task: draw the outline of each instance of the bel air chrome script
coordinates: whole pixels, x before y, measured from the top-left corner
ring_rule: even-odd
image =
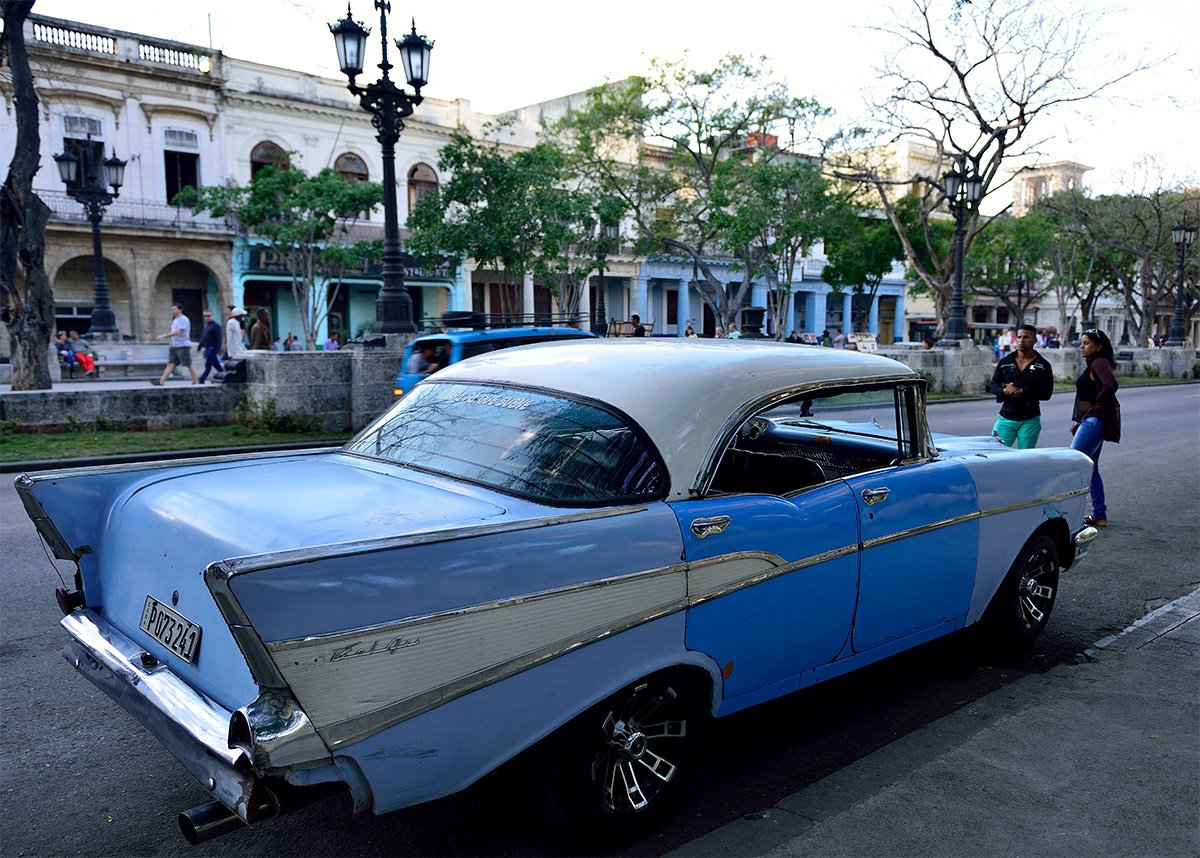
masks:
[[[368,646],[360,641],[335,649],[329,658],[330,662],[386,653],[391,653],[402,649],[416,646],[420,643],[420,639],[412,639],[399,636],[386,640],[372,640]]]

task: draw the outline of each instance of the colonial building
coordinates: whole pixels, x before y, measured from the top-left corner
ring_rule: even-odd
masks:
[[[45,263],[55,292],[57,328],[87,330],[93,305],[93,258],[90,229],[81,204],[68,196],[54,166],[54,154],[83,151],[99,159],[115,153],[129,162],[119,197],[107,210],[102,225],[104,267],[117,326],[124,337],[145,342],[168,329],[170,304],[179,303],[193,322],[193,336],[199,336],[201,311],[231,304],[271,309],[277,334],[302,331],[288,276],[261,241],[238,230],[235,224],[170,204],[184,186],[247,182],[263,165],[291,163],[311,173],[328,166],[355,180],[381,180],[381,155],[370,117],[346,90],[345,82],[233,58],[206,48],[34,14],[24,31],[41,104],[41,169],[34,188],[52,210]],[[627,247],[611,256],[604,276],[592,276],[581,301],[586,328],[594,318],[625,319],[637,312],[656,334],[682,336],[687,323],[711,332],[714,323],[693,287],[690,261],[634,257]],[[797,268],[785,331],[849,330],[853,318],[886,342],[906,338],[904,269],[897,264],[872,302],[834,291],[820,279],[825,261],[820,245]],[[399,220],[403,225],[415,200],[439,185],[438,152],[458,126],[479,137],[497,117],[474,112],[468,100],[426,99],[406,122],[397,150]],[[500,272],[477,269],[470,259],[456,271],[428,271],[412,266],[404,273],[418,319],[435,320],[446,310],[498,311]],[[373,324],[381,272],[369,267],[326,287],[331,309],[327,327],[353,337]],[[506,113],[505,146],[533,146],[542,118],[562,113],[582,96],[578,94]],[[11,159],[15,128],[10,79],[0,72],[0,164]],[[527,277],[522,285],[521,310],[526,317],[547,317],[559,311],[551,291]],[[382,237],[382,212],[369,212],[355,227],[360,238]],[[711,260],[731,284],[742,278],[730,261]],[[755,283],[748,302],[766,306],[766,284]]]

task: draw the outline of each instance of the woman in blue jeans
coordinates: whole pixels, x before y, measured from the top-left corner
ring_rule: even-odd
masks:
[[[1092,514],[1084,518],[1085,523],[1101,528],[1107,527],[1107,512],[1103,483],[1099,469],[1099,460],[1104,441],[1120,442],[1120,416],[1116,393],[1118,386],[1113,369],[1115,361],[1114,351],[1109,337],[1099,330],[1090,329],[1083,332],[1079,351],[1087,366],[1076,382],[1077,393],[1074,405],[1071,448],[1085,453],[1094,463],[1090,487]]]

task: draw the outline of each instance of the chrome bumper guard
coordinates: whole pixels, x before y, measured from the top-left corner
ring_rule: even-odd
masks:
[[[227,747],[231,713],[191,687],[159,661],[143,662],[149,653],[102,619],[82,608],[63,618],[62,625],[71,637],[62,654],[74,667],[149,730],[212,795],[248,824],[275,814],[272,794],[254,773],[244,751]]]
[[[1093,543],[1100,534],[1099,530],[1092,526],[1085,526],[1075,533],[1073,537],[1074,554],[1073,563],[1077,562],[1088,554]]]

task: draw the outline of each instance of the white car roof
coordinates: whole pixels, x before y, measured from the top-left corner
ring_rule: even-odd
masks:
[[[509,348],[481,355],[448,367],[431,377],[431,381],[469,381],[545,388],[596,399],[623,411],[646,431],[662,455],[671,475],[671,498],[686,497],[716,437],[732,415],[748,403],[762,400],[773,394],[823,382],[919,377],[919,373],[893,360],[848,350],[765,341],[632,339],[592,339]]]

